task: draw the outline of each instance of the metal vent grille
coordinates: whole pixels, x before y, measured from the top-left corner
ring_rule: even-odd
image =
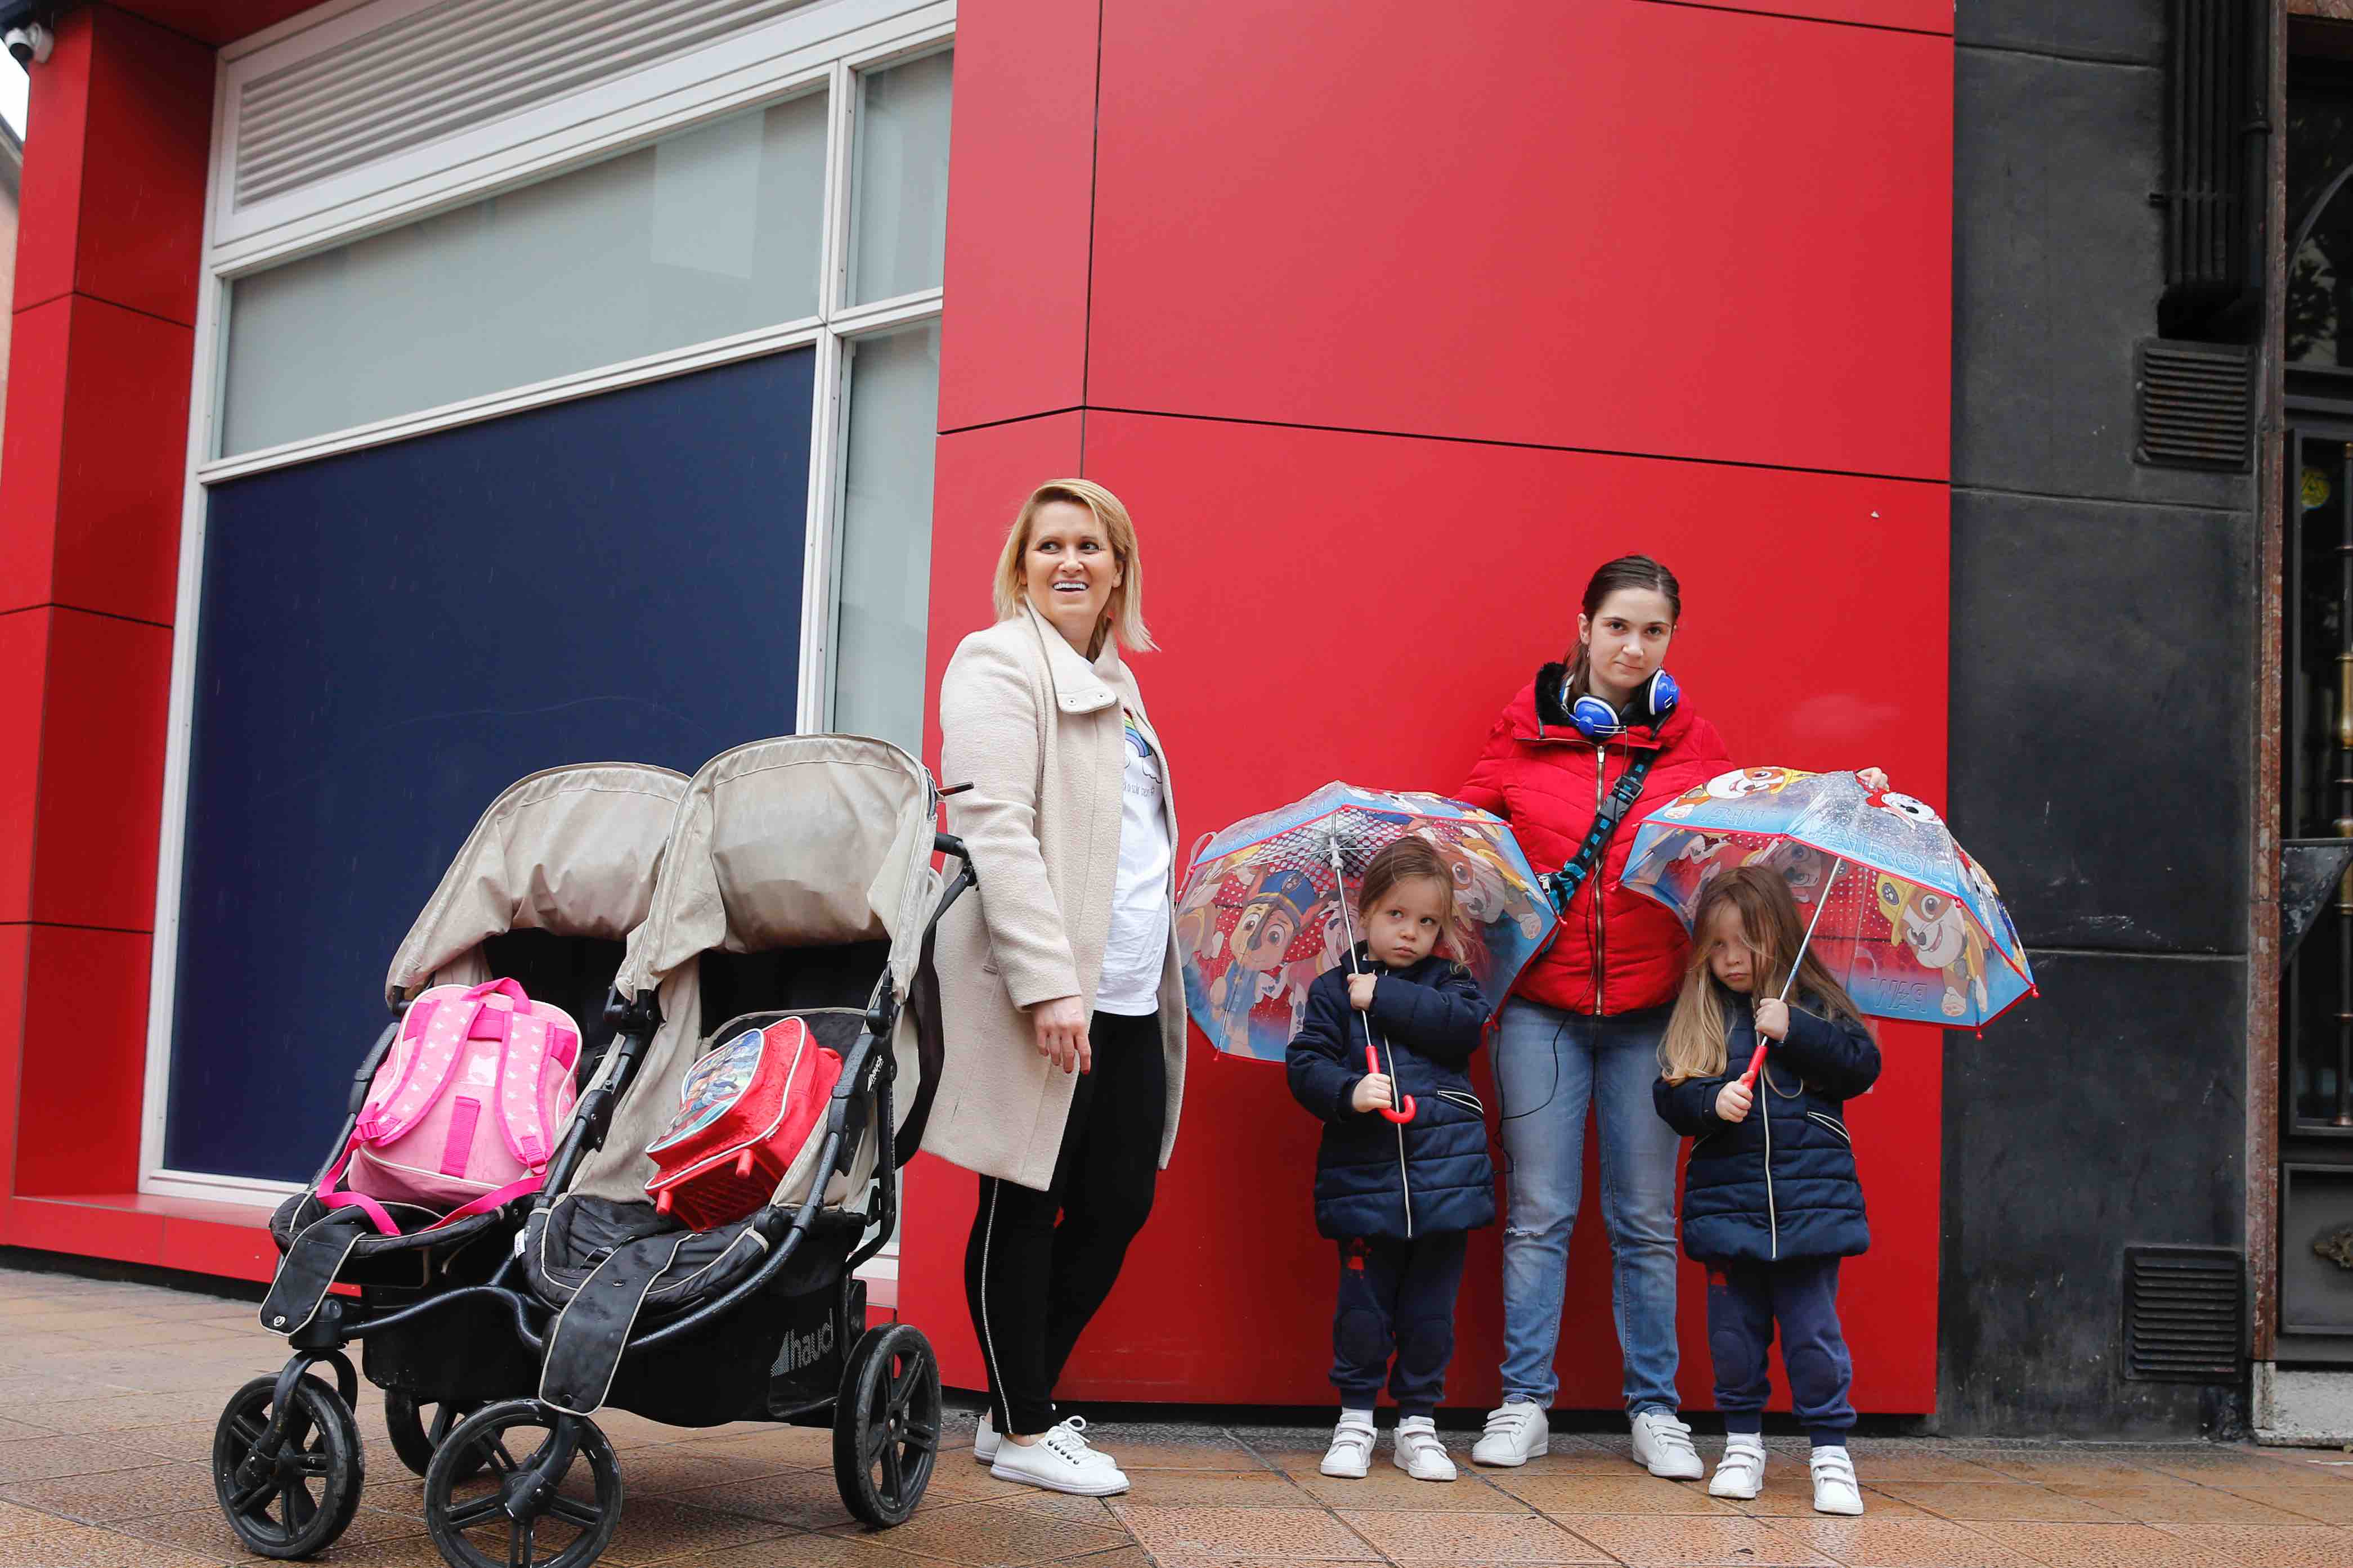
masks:
[[[649,0],[623,6],[603,0],[448,0],[245,84],[238,95],[233,186],[236,205],[249,205],[674,57],[825,0]]]
[[[2126,1377],[2139,1380],[2197,1383],[2234,1383],[2241,1373],[2244,1328],[2244,1262],[2239,1252],[2219,1248],[2151,1246],[2126,1248],[2125,1308]]]
[[[2257,143],[2250,139],[2258,33],[2263,8],[2242,0],[2171,0],[2168,91],[2168,141],[2164,319],[2185,326],[2232,304],[2251,287],[2253,232],[2250,199]]]
[[[2249,461],[2252,415],[2251,361],[2245,350],[2232,347],[2147,340],[2139,347],[2137,366],[2137,460],[2144,464],[2244,470]]]

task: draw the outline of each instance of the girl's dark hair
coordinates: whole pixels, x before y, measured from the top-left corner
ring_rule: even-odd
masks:
[[[1632,589],[1657,592],[1668,601],[1672,621],[1680,620],[1681,607],[1679,582],[1661,562],[1644,554],[1630,554],[1607,562],[1594,573],[1585,590],[1580,608],[1587,618],[1594,617],[1610,595],[1621,590]],[[1567,668],[1567,692],[1566,701],[1571,702],[1588,692],[1588,649],[1582,637],[1573,644],[1565,661]]]
[[[1415,879],[1430,879],[1439,884],[1443,893],[1441,921],[1443,935],[1458,955],[1461,952],[1452,871],[1445,859],[1430,840],[1409,831],[1377,852],[1366,868],[1357,900],[1360,923],[1399,882]]]

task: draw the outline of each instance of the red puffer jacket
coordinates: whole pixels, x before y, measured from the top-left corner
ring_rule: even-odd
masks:
[[[1565,667],[1551,663],[1505,707],[1458,797],[1506,818],[1529,861],[1543,874],[1556,870],[1574,856],[1590,828],[1599,805],[1640,750],[1659,752],[1637,800],[1619,824],[1599,866],[1579,888],[1551,945],[1519,977],[1514,993],[1555,1008],[1588,1015],[1622,1014],[1666,1005],[1675,997],[1690,942],[1678,917],[1664,905],[1619,885],[1640,823],[1649,812],[1734,766],[1714,724],[1695,715],[1687,697],[1653,731],[1638,728],[1598,746],[1575,731],[1557,700]]]

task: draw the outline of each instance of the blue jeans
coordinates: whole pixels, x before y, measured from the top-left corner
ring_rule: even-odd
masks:
[[[1624,1365],[1623,1395],[1627,1412],[1677,1408],[1675,1195],[1680,1138],[1655,1112],[1651,1090],[1667,1010],[1599,1017],[1566,1013],[1515,997],[1504,1008],[1494,1047],[1494,1068],[1507,1169],[1503,1260],[1505,1323],[1503,1397],[1550,1406],[1559,1385],[1553,1363],[1559,1334],[1570,1237],[1578,1210],[1588,1104],[1599,1116],[1601,1211],[1613,1253],[1613,1315]]]

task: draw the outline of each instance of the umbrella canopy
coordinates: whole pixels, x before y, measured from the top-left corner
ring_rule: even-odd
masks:
[[[1500,817],[1436,795],[1371,791],[1335,781],[1292,805],[1252,816],[1215,834],[1193,855],[1176,916],[1188,1013],[1219,1050],[1278,1062],[1303,1016],[1307,989],[1319,973],[1345,961],[1352,918],[1340,895],[1354,900],[1366,865],[1384,846],[1410,832],[1432,843],[1452,874],[1462,950],[1453,953],[1468,965],[1492,1007],[1498,1006],[1520,971],[1550,937],[1555,917],[1532,868]],[[1332,871],[1335,847],[1343,874]]]
[[[1810,949],[1866,1015],[1961,1027],[1980,1027],[2033,990],[2031,967],[1992,878],[1957,845],[1936,811],[1910,795],[1866,789],[1852,772],[1811,773],[1773,766],[1727,772],[1651,813],[1638,830],[1621,883],[1672,908],[1689,927],[1707,884],[1732,866],[1764,865],[1785,877],[1810,934]]]

